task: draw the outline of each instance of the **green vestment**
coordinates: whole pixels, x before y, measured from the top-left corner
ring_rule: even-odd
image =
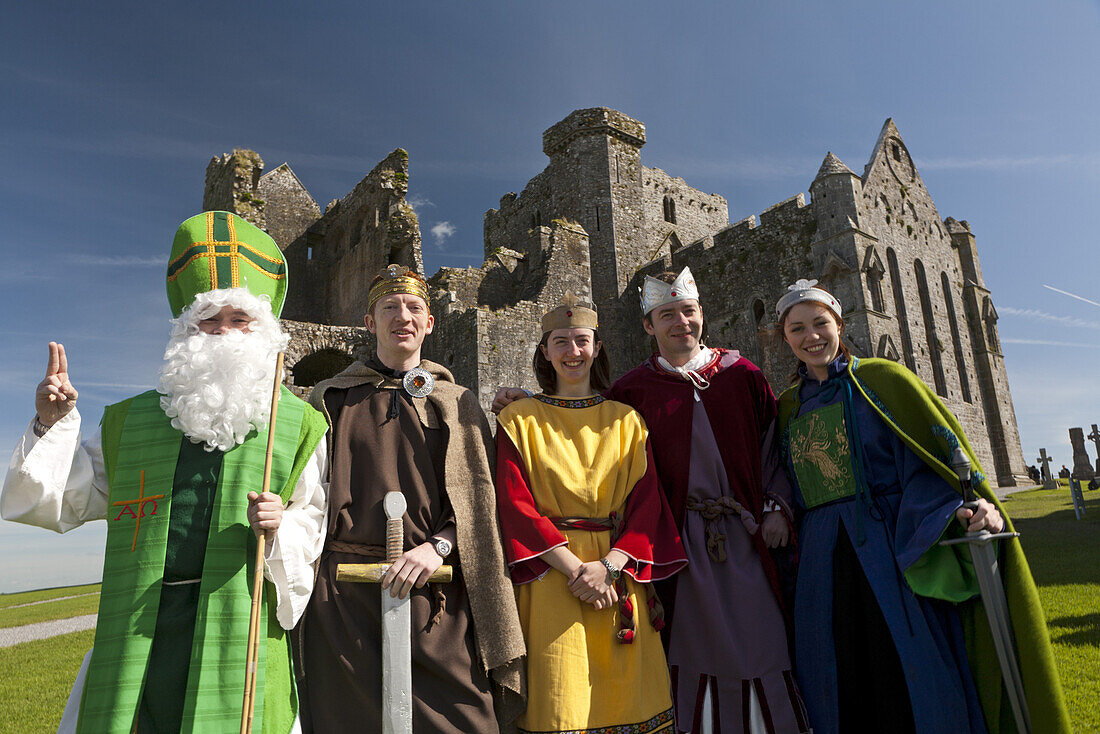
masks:
[[[237,730],[241,717],[255,537],[246,521],[247,493],[261,488],[268,431],[255,434],[217,459],[205,462],[180,442],[185,440],[160,407],[160,394],[151,391],[106,408],[102,423],[104,459],[109,488],[107,546],[95,644],[86,679],[78,724],[78,732],[133,732],[147,679],[157,682],[158,690],[149,690],[148,706],[165,693],[166,681],[146,672],[160,655],[180,655],[170,644],[155,644],[173,621],[194,618],[188,672],[184,685],[181,731],[219,733]],[[254,730],[283,734],[291,728],[297,708],[287,637],[276,619],[275,589],[267,583],[262,618]],[[327,427],[322,416],[283,388],[276,423],[271,486],[286,502]],[[195,545],[205,540],[201,563],[201,581],[190,613],[187,587],[163,587],[167,555],[169,569],[196,568]],[[175,497],[189,504],[190,515],[172,512]],[[171,522],[188,521],[188,531],[170,531]],[[200,489],[211,481],[216,473],[216,490],[211,494]],[[208,523],[205,539],[195,539],[195,530]],[[160,619],[161,603],[171,606]]]

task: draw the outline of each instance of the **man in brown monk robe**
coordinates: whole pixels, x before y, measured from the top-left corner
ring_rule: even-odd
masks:
[[[372,281],[364,323],[377,338],[376,355],[315,386],[310,401],[330,419],[332,443],[328,532],[313,595],[296,635],[303,727],[306,732],[377,731],[381,730],[382,653],[380,593],[411,597],[414,732],[495,732],[523,711],[523,640],[511,584],[505,571],[487,445],[492,445],[487,422],[474,394],[456,384],[448,369],[420,358],[421,345],[434,326],[424,279],[402,266],[390,265]],[[381,562],[385,549],[385,513],[381,502],[388,491],[401,491],[409,504],[404,520],[404,553],[378,585],[336,582],[337,563]],[[441,585],[425,581],[445,561],[455,569],[453,581]]]

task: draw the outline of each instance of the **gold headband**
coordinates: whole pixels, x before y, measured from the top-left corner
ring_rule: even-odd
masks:
[[[589,328],[595,330],[598,326],[597,314],[595,310],[581,304],[571,292],[567,292],[562,301],[562,305],[544,314],[541,321],[542,331],[545,334],[557,329],[580,328]]]
[[[394,264],[386,267],[376,276],[369,291],[368,297],[367,312],[371,313],[377,301],[386,296],[393,294],[407,294],[421,297],[427,304],[429,301],[427,284],[417,273],[404,266]]]

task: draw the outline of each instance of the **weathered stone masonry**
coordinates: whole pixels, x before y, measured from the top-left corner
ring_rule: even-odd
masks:
[[[690,266],[702,289],[708,344],[736,347],[762,367],[778,393],[787,384],[793,361],[777,334],[773,305],[788,285],[801,276],[817,278],[845,304],[846,341],[857,356],[879,356],[903,362],[929,384],[960,418],[987,473],[1003,486],[1026,474],[996,323],[997,314],[981,273],[974,237],[967,222],[941,218],[892,119],[885,123],[861,177],[829,153],[809,187],[810,201],[801,193],[730,226],[726,199],[697,190],[660,169],[643,166],[640,153],[646,139],[644,124],[608,107],[575,111],[542,134],[549,163],[519,194],[507,193],[484,217],[484,263],[478,268],[442,268],[430,280],[436,325],[425,355],[445,365],[488,406],[499,384],[535,385],[530,365],[540,317],[569,290],[596,303],[616,376],[641,361],[653,347],[640,326],[637,289],[644,274]],[[408,155],[398,149],[375,167],[348,195],[328,205],[324,215],[286,163],[265,174],[259,155],[243,150],[210,161],[203,207],[233,210],[268,230],[285,251],[293,274],[284,315],[291,319],[290,384],[301,392],[346,363],[367,335],[361,325],[368,282],[381,267],[393,261],[423,272],[418,221],[407,201]]]

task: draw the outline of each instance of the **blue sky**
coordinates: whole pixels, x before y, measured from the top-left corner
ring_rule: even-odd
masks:
[[[33,416],[33,388],[43,375],[48,339],[64,340],[85,420],[95,421],[104,405],[152,386],[168,330],[162,270],[176,224],[199,210],[206,162],[235,147],[253,147],[271,168],[287,160],[321,205],[343,194],[396,146],[410,152],[410,193],[421,215],[426,271],[481,262],[482,214],[544,167],[540,133],[574,109],[602,105],[617,108],[648,125],[643,161],[727,198],[732,222],[806,190],[827,150],[859,173],[887,116],[894,118],[942,215],[968,220],[976,235],[986,282],[993,292],[1024,451],[1030,461],[1044,445],[1059,463],[1072,464],[1066,428],[1100,422],[1095,363],[1100,354],[1100,306],[1050,290],[1045,285],[1100,303],[1095,196],[1100,182],[1100,144],[1096,136],[1100,97],[1100,13],[1096,2],[795,3],[511,2],[421,3],[292,3],[8,4],[0,34],[0,248],[0,305],[8,317],[0,328],[0,448],[8,452]],[[95,523],[65,536],[0,522],[0,551],[7,559],[0,592],[98,579],[104,524]]]

